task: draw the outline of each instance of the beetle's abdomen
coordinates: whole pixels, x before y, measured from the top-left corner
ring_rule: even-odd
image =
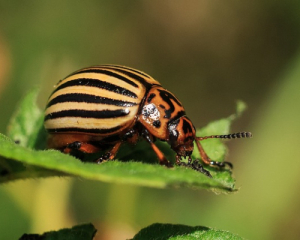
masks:
[[[143,73],[133,69],[125,67],[108,65],[103,65],[82,69],[70,75],[58,83],[48,102],[45,113],[45,127],[49,133],[80,133],[105,136],[119,133],[134,124],[138,110],[147,90],[154,84],[160,84],[149,76]]]

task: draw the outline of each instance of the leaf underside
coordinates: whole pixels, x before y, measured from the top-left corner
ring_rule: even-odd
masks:
[[[63,229],[56,231],[47,232],[41,235],[37,234],[25,234],[18,240],[63,240],[67,239],[78,240],[92,240],[94,237],[97,231],[92,224],[85,224],[81,225],[75,226],[69,229]]]
[[[135,146],[131,146],[124,144],[116,157],[116,161],[110,161],[99,164],[88,162],[83,162],[69,155],[67,155],[55,150],[44,150],[46,145],[46,133],[43,126],[43,112],[35,105],[38,90],[34,90],[27,95],[16,112],[9,125],[7,136],[0,134],[0,182],[5,182],[13,180],[39,177],[58,176],[76,176],[94,180],[98,180],[106,182],[123,183],[159,188],[172,187],[184,187],[200,188],[223,193],[235,191],[235,181],[231,175],[231,171],[227,169],[222,170],[207,167],[205,168],[211,172],[212,178],[188,168],[176,166],[172,168],[168,168],[159,165],[154,153],[145,141],[141,141]],[[237,113],[223,119],[209,123],[206,127],[197,131],[197,136],[213,135],[220,134],[228,134],[231,123],[245,108],[243,103],[239,102],[237,108]],[[211,158],[217,161],[223,161],[226,154],[226,146],[218,139],[209,139],[202,142],[203,147]],[[175,153],[172,151],[167,143],[158,141],[157,145],[165,154],[168,159],[174,162]],[[193,158],[200,158],[199,153],[195,150],[193,153]]]
[[[196,226],[194,227],[185,225],[177,224],[165,224],[155,223],[139,231],[131,240],[153,240],[151,239],[160,240],[199,240],[197,239],[206,240],[224,239],[237,240],[244,240],[240,236],[226,231],[200,226]],[[65,239],[80,240],[90,240],[94,239],[97,231],[92,224],[84,224],[76,226],[69,229],[63,229],[56,231],[52,231],[41,234],[23,234],[19,240],[49,240],[54,239],[61,240]],[[101,232],[101,229],[98,231]]]
[[[213,229],[208,227],[196,226],[195,227],[183,225],[163,224],[157,223],[149,226],[143,229],[134,236],[133,240],[149,240],[153,239],[160,240],[195,240],[199,239],[204,240],[226,239],[235,240],[241,240],[244,239],[235,234],[231,233],[227,231]]]

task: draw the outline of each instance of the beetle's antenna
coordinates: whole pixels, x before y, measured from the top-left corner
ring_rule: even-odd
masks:
[[[199,141],[200,141],[211,138],[216,138],[227,139],[244,138],[250,138],[252,137],[252,133],[250,132],[237,132],[239,133],[235,133],[224,135],[215,135],[200,137],[196,137],[195,139]]]
[[[196,137],[195,140],[198,149],[202,160],[204,163],[210,166],[214,166],[218,167],[223,168],[227,165],[228,166],[231,168],[233,167],[231,163],[229,162],[222,162],[212,161],[208,156],[200,143],[201,140],[203,140],[211,138],[231,139],[234,138],[250,138],[252,137],[252,133],[250,132],[237,132],[239,133],[235,133],[224,135],[215,135],[200,137]]]

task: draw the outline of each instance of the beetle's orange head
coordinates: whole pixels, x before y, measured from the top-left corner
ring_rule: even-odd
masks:
[[[194,147],[193,143],[195,139],[195,135],[196,133],[195,128],[192,123],[190,119],[185,116],[180,117],[180,118],[173,121],[169,123],[168,129],[169,133],[169,145],[170,143],[172,149],[176,152],[178,156],[186,157],[191,155],[193,151]]]

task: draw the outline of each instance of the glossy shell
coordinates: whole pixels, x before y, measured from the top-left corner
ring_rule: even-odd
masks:
[[[131,127],[135,124],[137,115],[144,100],[146,94],[152,86],[161,84],[148,75],[140,71],[127,67],[112,65],[102,65],[82,69],[75,72],[59,82],[56,86],[48,101],[45,112],[45,120],[44,124],[46,129],[49,133],[81,133],[100,136],[107,136],[122,132],[122,131]]]

